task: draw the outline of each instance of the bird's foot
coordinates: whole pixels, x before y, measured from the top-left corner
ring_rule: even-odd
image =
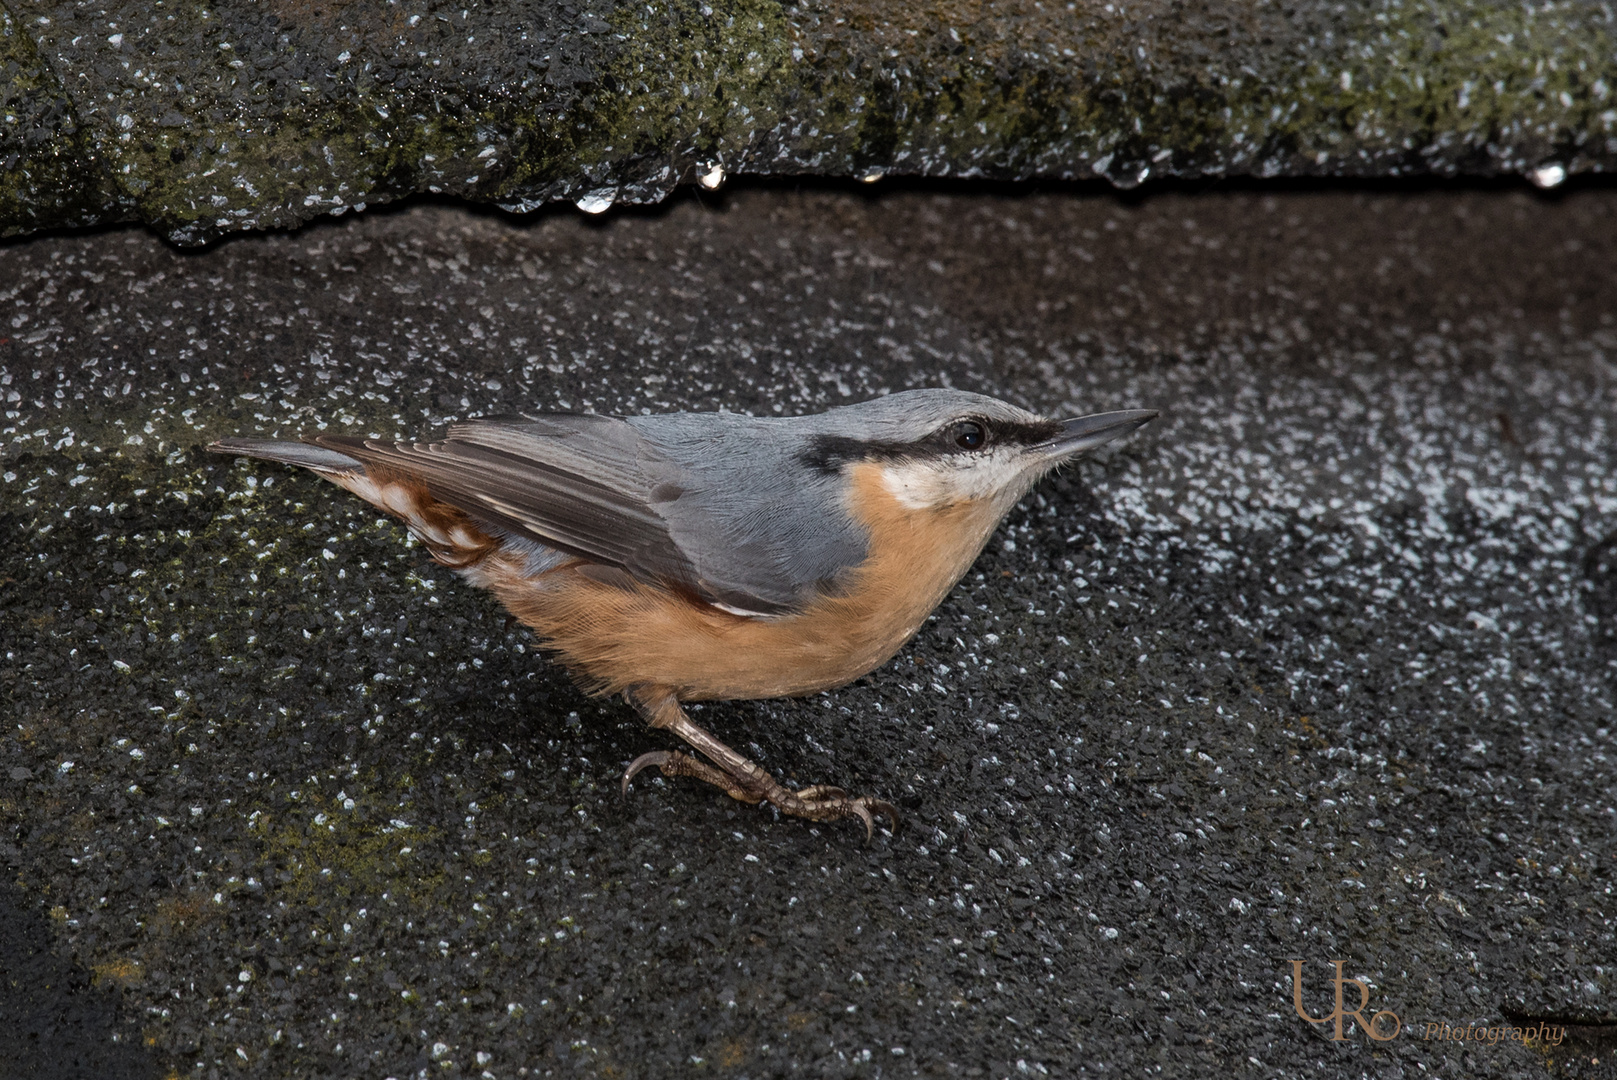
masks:
[[[898,822],[897,810],[885,801],[869,797],[851,797],[842,789],[826,785],[816,785],[794,792],[781,785],[756,765],[746,762],[752,769],[746,776],[733,776],[689,755],[674,751],[657,751],[643,754],[630,764],[623,777],[622,788],[625,794],[633,777],[646,768],[656,767],[666,776],[694,777],[721,789],[737,800],[751,804],[768,803],[786,814],[816,821],[828,821],[855,817],[865,825],[868,840],[873,837],[875,816],[884,816],[896,830]]]
[[[742,756],[690,721],[671,694],[635,696],[630,697],[654,725],[674,732],[715,764],[675,751],[656,751],[640,755],[627,768],[621,785],[625,794],[632,778],[645,768],[656,767],[666,776],[691,776],[726,791],[732,798],[751,804],[768,803],[786,814],[816,821],[829,821],[856,817],[866,826],[867,841],[873,837],[875,816],[884,816],[895,830],[898,824],[897,810],[885,801],[865,796],[849,796],[843,789],[827,785],[813,785],[794,792],[780,784],[766,770]]]
[[[842,789],[821,785],[816,785],[790,794],[790,804],[769,800],[784,813],[818,821],[828,821],[855,816],[865,825],[868,841],[873,838],[875,816],[884,816],[895,832],[900,822],[896,808],[882,800],[867,796],[849,797]]]

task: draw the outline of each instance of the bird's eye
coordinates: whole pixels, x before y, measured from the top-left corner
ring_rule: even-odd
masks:
[[[987,433],[982,424],[973,421],[964,421],[956,426],[955,441],[958,446],[967,450],[976,450],[981,448],[987,443]]]

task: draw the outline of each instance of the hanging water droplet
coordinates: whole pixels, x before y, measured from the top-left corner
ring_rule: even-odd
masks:
[[[592,190],[581,197],[576,202],[576,206],[585,213],[594,214],[600,214],[609,209],[615,201],[619,190],[615,187],[605,187]]]
[[[1123,189],[1131,189],[1137,187],[1147,179],[1152,171],[1150,166],[1136,163],[1118,162],[1104,173],[1114,186]]]
[[[885,170],[879,169],[873,169],[861,176],[861,182],[868,184],[872,184],[881,180],[885,174]]]
[[[1552,162],[1541,165],[1529,171],[1528,178],[1533,184],[1542,189],[1554,188],[1564,182],[1567,176],[1566,168],[1562,164]]]
[[[705,166],[699,166],[698,181],[699,185],[706,190],[713,191],[721,187],[725,179],[725,173],[722,164],[718,162],[713,162]]]

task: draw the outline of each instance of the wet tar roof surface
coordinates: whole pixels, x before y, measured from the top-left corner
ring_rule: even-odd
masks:
[[[21,1076],[983,1076],[1162,1075],[1597,1076],[1617,1053],[1608,1030],[1574,1030],[1560,1046],[1429,1039],[1431,1028],[1535,1017],[1610,1023],[1616,1014],[1617,374],[1617,190],[1588,188],[1550,200],[1511,190],[1160,193],[1147,197],[764,189],[593,220],[560,211],[529,223],[430,204],[182,254],[139,230],[41,238],[0,248],[0,514],[7,539],[0,581],[0,856],[11,870],[0,896],[0,1059]],[[330,429],[424,437],[452,418],[522,409],[807,411],[913,385],[987,391],[1054,414],[1153,406],[1165,415],[1129,441],[1040,485],[900,657],[846,689],[803,700],[709,704],[695,718],[793,783],[835,783],[899,803],[904,825],[866,845],[856,824],[815,826],[737,804],[697,784],[642,777],[623,800],[617,777],[636,753],[670,744],[621,704],[580,695],[489,598],[460,583],[374,510],[307,473],[202,454],[211,437]],[[1328,1015],[1334,959],[1403,1025],[1386,1043],[1309,1026],[1293,1010],[1290,960],[1304,960],[1305,1006]]]

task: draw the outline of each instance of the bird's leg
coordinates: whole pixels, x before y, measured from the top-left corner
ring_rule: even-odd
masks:
[[[767,802],[787,814],[823,822],[852,816],[864,822],[868,839],[873,833],[873,814],[884,815],[896,828],[898,812],[886,802],[868,797],[850,797],[840,788],[816,785],[794,792],[779,784],[769,773],[692,722],[671,690],[659,687],[636,687],[626,695],[652,726],[668,730],[706,757],[712,764],[675,751],[654,751],[642,755],[629,765],[622,782],[625,792],[631,779],[643,769],[654,766],[669,776],[692,776],[724,790],[735,799],[752,804]]]

